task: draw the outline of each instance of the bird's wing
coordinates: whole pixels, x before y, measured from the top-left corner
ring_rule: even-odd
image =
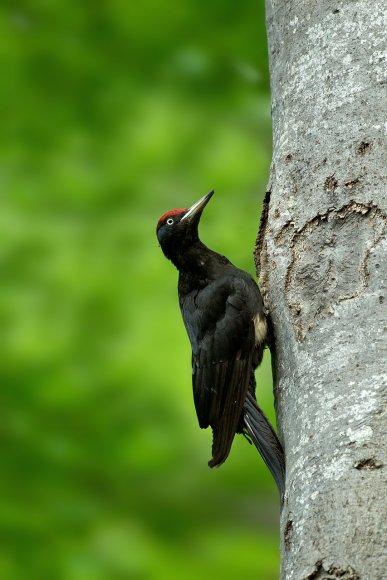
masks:
[[[235,284],[230,288],[221,281],[213,287],[208,287],[196,296],[195,304],[196,308],[190,319],[196,325],[195,340],[191,341],[193,349],[192,363],[193,367],[193,384],[194,400],[199,423],[202,428],[211,426],[213,430],[213,459],[208,463],[211,467],[222,463],[226,459],[239,424],[252,372],[252,358],[254,347],[254,334],[253,317],[249,307],[244,283]]]

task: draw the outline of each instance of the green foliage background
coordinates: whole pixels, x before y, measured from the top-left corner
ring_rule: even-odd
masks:
[[[162,256],[155,235],[156,220],[168,209],[188,206],[213,187],[216,191],[201,225],[202,239],[241,267],[254,273],[252,253],[270,159],[270,104],[263,1],[185,0],[129,2],[24,0],[2,2],[0,22],[1,102],[0,162],[1,372],[0,579],[98,580],[103,579],[240,578],[246,576],[267,580],[278,578],[277,493],[259,455],[242,439],[236,440],[229,461],[217,471],[207,469],[212,434],[197,427],[191,392],[189,346],[176,300],[176,271]],[[259,399],[273,420],[269,362],[258,373]]]

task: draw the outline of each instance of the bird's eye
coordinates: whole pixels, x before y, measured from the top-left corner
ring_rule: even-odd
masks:
[[[166,223],[169,225],[172,225],[174,222],[175,221],[171,218],[169,218]]]

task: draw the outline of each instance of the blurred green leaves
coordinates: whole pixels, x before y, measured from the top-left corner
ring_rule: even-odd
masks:
[[[276,532],[277,502],[275,487],[256,452],[242,439],[236,440],[229,461],[219,470],[209,471],[211,433],[198,430],[190,386],[190,353],[176,298],[176,272],[160,253],[155,234],[156,221],[168,208],[188,206],[214,186],[216,195],[206,211],[201,228],[204,241],[253,274],[252,253],[270,158],[270,110],[263,2],[158,2],[147,0],[142,3],[27,0],[3,3],[0,14],[1,110],[0,159],[1,379],[0,577],[5,579],[46,578],[67,580],[197,578],[234,578],[249,574],[257,578],[276,578],[278,561]],[[258,373],[259,397],[273,419],[269,361]]]

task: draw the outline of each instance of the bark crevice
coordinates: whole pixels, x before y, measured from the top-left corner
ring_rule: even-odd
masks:
[[[274,239],[277,245],[286,244],[290,251],[285,280],[285,294],[288,307],[292,314],[298,339],[303,341],[308,333],[320,319],[334,314],[334,308],[337,303],[360,297],[368,286],[368,258],[385,233],[387,224],[387,215],[374,203],[366,204],[351,200],[339,209],[332,209],[309,220],[297,230],[293,222],[286,222]],[[357,235],[351,246],[347,246],[349,231],[356,230]],[[324,232],[318,231],[319,227],[323,228]],[[320,259],[316,261],[316,254]]]
[[[303,580],[333,580],[339,578],[342,580],[360,580],[360,577],[350,565],[346,569],[333,565],[332,565],[327,568],[325,568],[322,560],[318,560],[315,565],[314,571],[304,577]]]

